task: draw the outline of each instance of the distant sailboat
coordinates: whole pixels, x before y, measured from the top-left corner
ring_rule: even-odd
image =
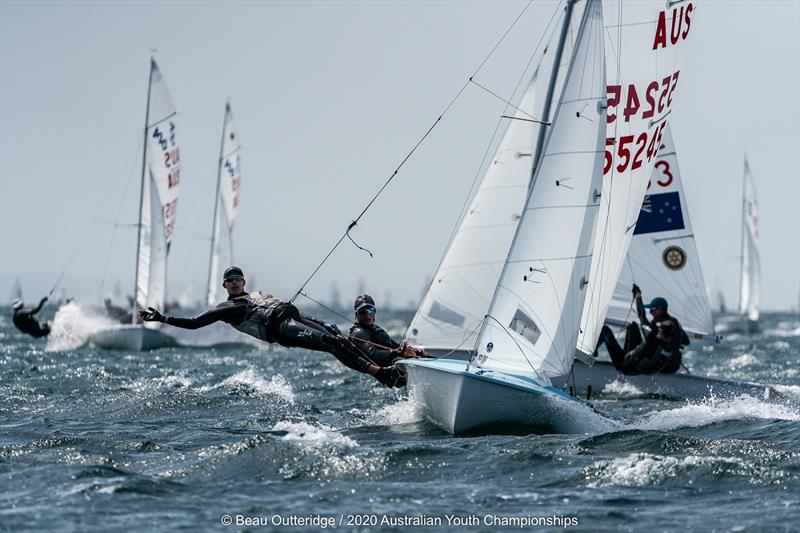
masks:
[[[10,293],[9,302],[13,302],[17,300],[23,301],[23,295],[21,283],[20,279],[16,278]]]
[[[217,172],[217,184],[215,197],[209,265],[209,272],[206,293],[206,305],[215,305],[227,297],[223,292],[221,276],[222,270],[233,263],[233,251],[232,236],[239,200],[239,191],[241,183],[240,154],[240,145],[234,122],[230,104],[226,102],[223,124],[222,137]]]
[[[761,271],[758,244],[759,235],[758,226],[758,210],[756,189],[748,161],[745,156],[744,163],[742,202],[742,218],[739,313],[747,331],[754,331],[758,329],[760,298]]]
[[[105,348],[136,350],[146,350],[175,344],[175,340],[160,330],[161,323],[153,322],[138,324],[138,309],[145,309],[150,306],[163,310],[166,296],[167,258],[175,226],[181,167],[176,110],[155,60],[151,57],[146,116],[144,133],[135,286],[135,300],[133,308],[133,324],[126,326],[120,326],[99,331],[93,335],[92,342]]]

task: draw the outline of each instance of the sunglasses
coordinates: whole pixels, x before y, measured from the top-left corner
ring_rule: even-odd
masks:
[[[224,282],[244,281],[244,277],[240,275],[234,275],[224,278]]]
[[[375,314],[377,308],[373,307],[366,307],[361,309],[360,309],[356,312],[359,314]]]

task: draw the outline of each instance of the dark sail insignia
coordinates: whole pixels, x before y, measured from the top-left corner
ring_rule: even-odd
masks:
[[[457,327],[463,327],[465,317],[453,310],[434,300],[428,314],[430,318],[433,318],[453,325]]]
[[[518,308],[509,326],[513,330],[517,332],[533,344],[535,344],[541,334],[541,332],[532,319],[524,313]]]
[[[667,192],[669,193],[651,194],[646,196],[640,211],[638,220],[633,235],[685,229],[679,194],[678,192]]]

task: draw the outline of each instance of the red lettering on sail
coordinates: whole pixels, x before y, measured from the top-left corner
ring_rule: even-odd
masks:
[[[693,10],[693,3],[687,5],[678,7],[672,9],[670,30],[669,37],[669,43],[673,45],[677,44],[679,40],[685,39],[688,35],[691,23],[691,13]],[[668,46],[667,35],[667,28],[666,11],[660,11],[656,25],[656,31],[653,42],[652,50],[656,50],[660,48],[665,48]]]
[[[179,184],[180,180],[180,167],[176,167],[169,173],[168,178],[168,190]]]

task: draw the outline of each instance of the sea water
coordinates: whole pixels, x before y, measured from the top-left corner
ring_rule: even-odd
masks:
[[[778,403],[747,396],[696,401],[647,397],[628,384],[612,383],[592,405],[616,423],[601,432],[576,435],[499,435],[452,437],[424,420],[405,392],[383,388],[370,378],[351,371],[326,354],[248,343],[171,348],[137,353],[99,349],[83,343],[92,332],[108,323],[76,307],[61,310],[50,340],[35,340],[14,330],[7,307],[0,309],[0,530],[95,531],[314,531],[335,529],[349,531],[564,531],[798,531],[800,527],[800,328],[796,314],[764,314],[760,335],[730,334],[720,345],[691,345],[684,360],[695,374],[776,384],[783,397]]]

